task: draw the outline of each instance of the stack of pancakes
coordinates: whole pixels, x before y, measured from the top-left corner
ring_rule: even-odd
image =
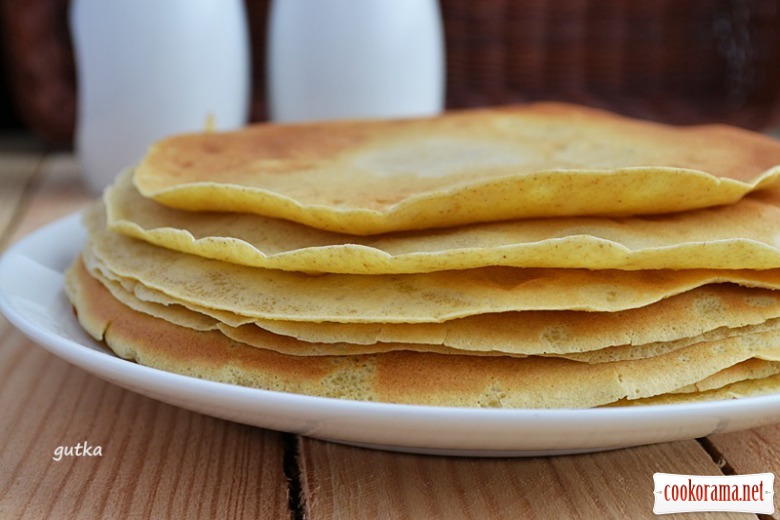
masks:
[[[632,120],[574,105],[545,104],[454,112],[436,118],[253,126],[235,132],[180,135],[157,142],[138,165],[124,173],[84,215],[89,241],[66,275],[66,290],[85,329],[120,356],[155,368],[223,382],[311,395],[386,402],[478,407],[573,408],[729,398],[780,392],[780,143],[763,136],[723,126],[679,128]]]

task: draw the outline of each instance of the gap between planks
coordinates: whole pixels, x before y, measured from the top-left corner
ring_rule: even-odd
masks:
[[[683,474],[722,475],[720,469],[695,440],[684,441],[589,454],[540,458],[494,459],[443,457],[385,452],[334,444],[302,437],[298,442],[298,459],[303,517],[313,520],[324,518],[541,518],[653,518],[653,472],[663,472]],[[756,519],[756,515],[741,513],[703,513],[695,518],[706,519]],[[690,514],[664,515],[669,519],[688,519]]]

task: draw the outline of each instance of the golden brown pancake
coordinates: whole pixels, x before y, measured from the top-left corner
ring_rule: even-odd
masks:
[[[143,195],[166,205],[186,210],[245,212],[294,221],[316,228],[351,234],[368,234],[401,230],[429,228],[520,218],[581,215],[616,216],[665,213],[732,203],[751,191],[772,184],[780,171],[780,144],[765,136],[724,126],[674,127],[634,120],[595,110],[566,104],[544,103],[521,106],[451,112],[439,117],[407,120],[349,121],[285,125],[259,124],[235,132],[190,134],[167,138],[152,146],[135,171],[134,182]]]
[[[733,205],[648,217],[618,218],[571,217],[530,219],[363,237],[320,230],[292,222],[250,214],[181,211],[142,197],[132,184],[131,171],[126,171],[105,194],[109,229],[174,250],[248,266],[296,271],[365,274],[415,273],[494,266],[603,269],[767,269],[780,267],[780,187],[774,186],[748,196]]]
[[[95,338],[103,341],[121,357],[164,370],[222,382],[302,394],[385,402],[480,407],[579,408],[603,405],[625,398],[636,399],[671,392],[702,380],[738,363],[753,358],[777,361],[780,357],[780,333],[748,335],[717,342],[694,345],[676,352],[644,360],[592,365],[563,359],[532,357],[450,356],[430,353],[400,352],[373,355],[304,357],[290,356],[238,343],[215,331],[197,331],[133,310],[116,300],[104,286],[90,276],[77,259],[66,274],[66,289],[82,325]]]
[[[108,289],[115,298],[132,309],[195,330],[219,330],[228,337],[245,344],[274,350],[285,354],[303,356],[368,354],[403,350],[474,355],[551,355],[592,363],[641,359],[667,353],[701,342],[771,331],[780,328],[780,319],[775,318],[748,325],[755,312],[772,311],[767,302],[766,291],[726,286],[697,289],[644,308],[617,313],[545,312],[525,312],[483,315],[437,324],[350,324],[295,322],[272,322],[276,327],[268,327],[268,321],[230,325],[170,300],[164,303],[139,299],[120,284],[94,271],[92,276]],[[382,339],[359,343],[351,341],[350,330],[373,328]],[[274,332],[277,327],[286,332],[270,343],[268,332]],[[338,328],[341,339],[335,342],[329,334]],[[329,338],[326,343],[318,338]]]
[[[676,390],[672,393],[676,394],[681,393],[688,393],[707,392],[713,390],[720,389],[736,382],[768,378],[780,374],[780,363],[773,361],[769,361],[758,359],[751,359],[737,364],[714,374],[698,382]]]
[[[730,398],[780,390],[780,197],[780,142],[756,134],[723,126],[671,127],[564,104],[543,104],[452,112],[436,118],[252,126],[235,132],[180,135],[157,142],[134,170],[126,172],[84,215],[90,240],[66,274],[66,291],[85,330],[123,358],[163,370],[226,383],[308,395],[396,403],[475,407],[575,408]]]
[[[717,401],[762,396],[780,393],[780,375],[774,375],[764,378],[743,380],[718,388],[700,392],[680,393],[669,393],[646,398],[631,400],[623,399],[605,406],[669,405],[689,404],[698,402]]]
[[[641,307],[704,285],[730,282],[749,287],[780,289],[780,269],[758,271],[736,270],[662,270],[640,271],[514,268],[498,267],[402,275],[363,275],[331,274],[312,276],[301,273],[248,267],[180,253],[107,231],[102,203],[88,209],[85,222],[90,236],[90,246],[84,253],[90,270],[100,269],[105,276],[159,292],[197,311],[213,310],[232,313],[252,321],[259,319],[299,321],[358,323],[433,323],[479,314],[526,310],[576,310],[612,312]]]

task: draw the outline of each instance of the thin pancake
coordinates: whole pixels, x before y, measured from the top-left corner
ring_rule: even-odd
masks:
[[[260,348],[270,349],[280,353],[296,356],[321,356],[369,354],[402,350],[408,350],[455,355],[461,354],[474,355],[511,355],[506,353],[485,351],[477,352],[430,344],[376,343],[372,345],[360,345],[345,343],[312,343],[299,341],[285,336],[275,335],[273,341],[269,341],[269,332],[262,330],[251,324],[231,326],[221,322],[205,314],[191,310],[185,306],[173,302],[161,303],[139,299],[120,283],[109,279],[97,272],[88,273],[80,260],[71,269],[81,272],[72,276],[91,276],[101,284],[116,299],[124,305],[135,311],[161,319],[175,325],[199,331],[213,331],[218,330],[235,341]]]
[[[364,237],[329,232],[282,220],[248,214],[180,211],[160,204],[141,196],[132,184],[132,172],[127,170],[105,194],[109,229],[178,251],[249,266],[294,271],[365,274],[415,273],[494,266],[611,269],[764,269],[780,267],[780,235],[776,226],[780,219],[780,188],[775,186],[751,195],[732,205],[660,216],[611,219],[578,217],[549,219],[533,219]]]
[[[249,318],[300,321],[326,321],[350,323],[412,323],[439,322],[471,315],[521,310],[579,310],[609,312],[641,307],[704,285],[731,282],[749,287],[780,288],[780,269],[760,271],[715,270],[595,271],[580,269],[528,269],[500,267],[406,275],[378,275],[372,276],[333,274],[317,276],[247,267],[179,253],[107,231],[103,204],[96,204],[87,211],[85,220],[90,236],[90,246],[84,253],[90,270],[102,265],[104,274],[134,282],[163,293],[183,303],[232,313]]]
[[[229,325],[170,300],[163,303],[139,299],[121,284],[107,278],[98,272],[91,272],[92,276],[108,289],[115,298],[132,309],[195,330],[218,330],[235,341],[261,348],[270,348],[283,354],[305,356],[371,354],[403,350],[449,354],[486,355],[552,355],[592,363],[633,360],[665,354],[697,343],[776,330],[780,328],[780,318],[746,326],[733,325],[746,322],[729,319],[739,306],[732,306],[708,313],[703,306],[695,304],[710,298],[689,298],[688,293],[670,299],[677,305],[669,305],[664,301],[645,308],[619,313],[535,312],[511,313],[515,320],[494,319],[509,317],[510,313],[476,316],[443,324],[377,325],[381,328],[396,328],[432,330],[450,323],[455,324],[439,342],[410,342],[408,335],[405,342],[377,341],[365,344],[350,343],[348,339],[323,343],[315,339],[295,340],[291,334],[276,335],[276,341],[268,342],[269,331],[252,323]],[[534,316],[543,316],[550,325],[549,331],[558,330],[559,335],[535,336]],[[330,330],[334,325],[350,328],[351,324],[318,324],[291,322],[285,328],[294,331],[296,326],[314,332],[319,326]],[[654,342],[644,343],[636,341],[618,345],[611,343],[623,332],[634,332],[627,337],[637,340],[655,338]],[[725,286],[692,290],[716,293]],[[657,316],[648,322],[643,315],[652,314],[655,309]],[[711,326],[704,332],[690,326]],[[703,310],[707,320],[697,319]],[[621,319],[613,320],[616,314],[625,314]],[[659,340],[669,333],[673,339]],[[473,323],[477,327],[469,328],[467,323]],[[699,312],[685,312],[697,308]],[[80,262],[79,269],[85,269]]]
[[[135,172],[134,182],[144,196],[175,208],[193,210],[245,212],[290,220],[317,228],[352,234],[368,234],[398,230],[440,227],[517,218],[580,215],[629,215],[666,213],[735,202],[747,193],[774,182],[780,172],[780,144],[769,138],[727,126],[675,127],[639,121],[573,105],[544,103],[524,106],[454,112],[435,118],[388,121],[350,121],[288,125],[264,124],[229,133],[208,133],[174,136],[153,144]]]
[[[708,377],[701,381],[676,390],[671,393],[686,393],[707,392],[713,390],[719,389],[736,382],[767,378],[775,375],[780,374],[780,363],[773,361],[769,361],[758,359],[751,359],[732,366]]]
[[[774,375],[765,378],[744,380],[727,385],[723,387],[701,392],[681,393],[671,393],[633,400],[624,399],[607,405],[611,407],[616,406],[663,405],[673,405],[712,401],[716,401],[761,396],[780,393],[780,375]]]
[[[79,321],[93,337],[106,342],[119,356],[164,370],[222,382],[313,395],[385,402],[479,407],[546,408],[582,408],[607,404],[625,397],[633,399],[666,393],[704,379],[732,365],[751,358],[778,360],[780,355],[780,334],[747,336],[703,346],[699,345],[647,360],[591,365],[561,359],[530,357],[526,358],[451,356],[427,353],[398,352],[378,355],[304,358],[284,355],[234,342],[217,332],[194,331],[133,310],[119,302],[98,282],[74,264],[66,275],[66,291],[74,305]]]
[[[727,334],[727,330],[763,324],[780,316],[780,294],[772,290],[748,289],[730,284],[720,284],[697,288],[643,307],[610,313],[571,311],[530,311],[483,314],[437,323],[393,324],[387,323],[365,324],[359,323],[307,322],[268,320],[256,320],[257,325],[272,332],[312,342],[346,342],[362,344],[381,342],[406,342],[439,344],[475,350],[489,343],[493,349],[513,352],[518,344],[523,345],[526,354],[560,353],[592,350],[627,344],[640,345],[658,342],[667,342],[700,335],[720,329],[720,333]]]

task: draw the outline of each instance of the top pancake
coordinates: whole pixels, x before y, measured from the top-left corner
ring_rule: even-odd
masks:
[[[381,121],[349,121],[286,125],[259,124],[236,132],[191,134],[171,137],[153,145],[136,170],[134,181],[142,195],[178,209],[244,212],[291,220],[317,228],[351,234],[368,234],[399,230],[431,228],[516,218],[583,215],[620,216],[674,212],[736,202],[747,193],[772,183],[780,173],[780,144],[771,139],[741,130],[720,126],[679,128],[628,119],[596,110],[562,104],[546,103],[523,106],[455,112],[434,118]]]

